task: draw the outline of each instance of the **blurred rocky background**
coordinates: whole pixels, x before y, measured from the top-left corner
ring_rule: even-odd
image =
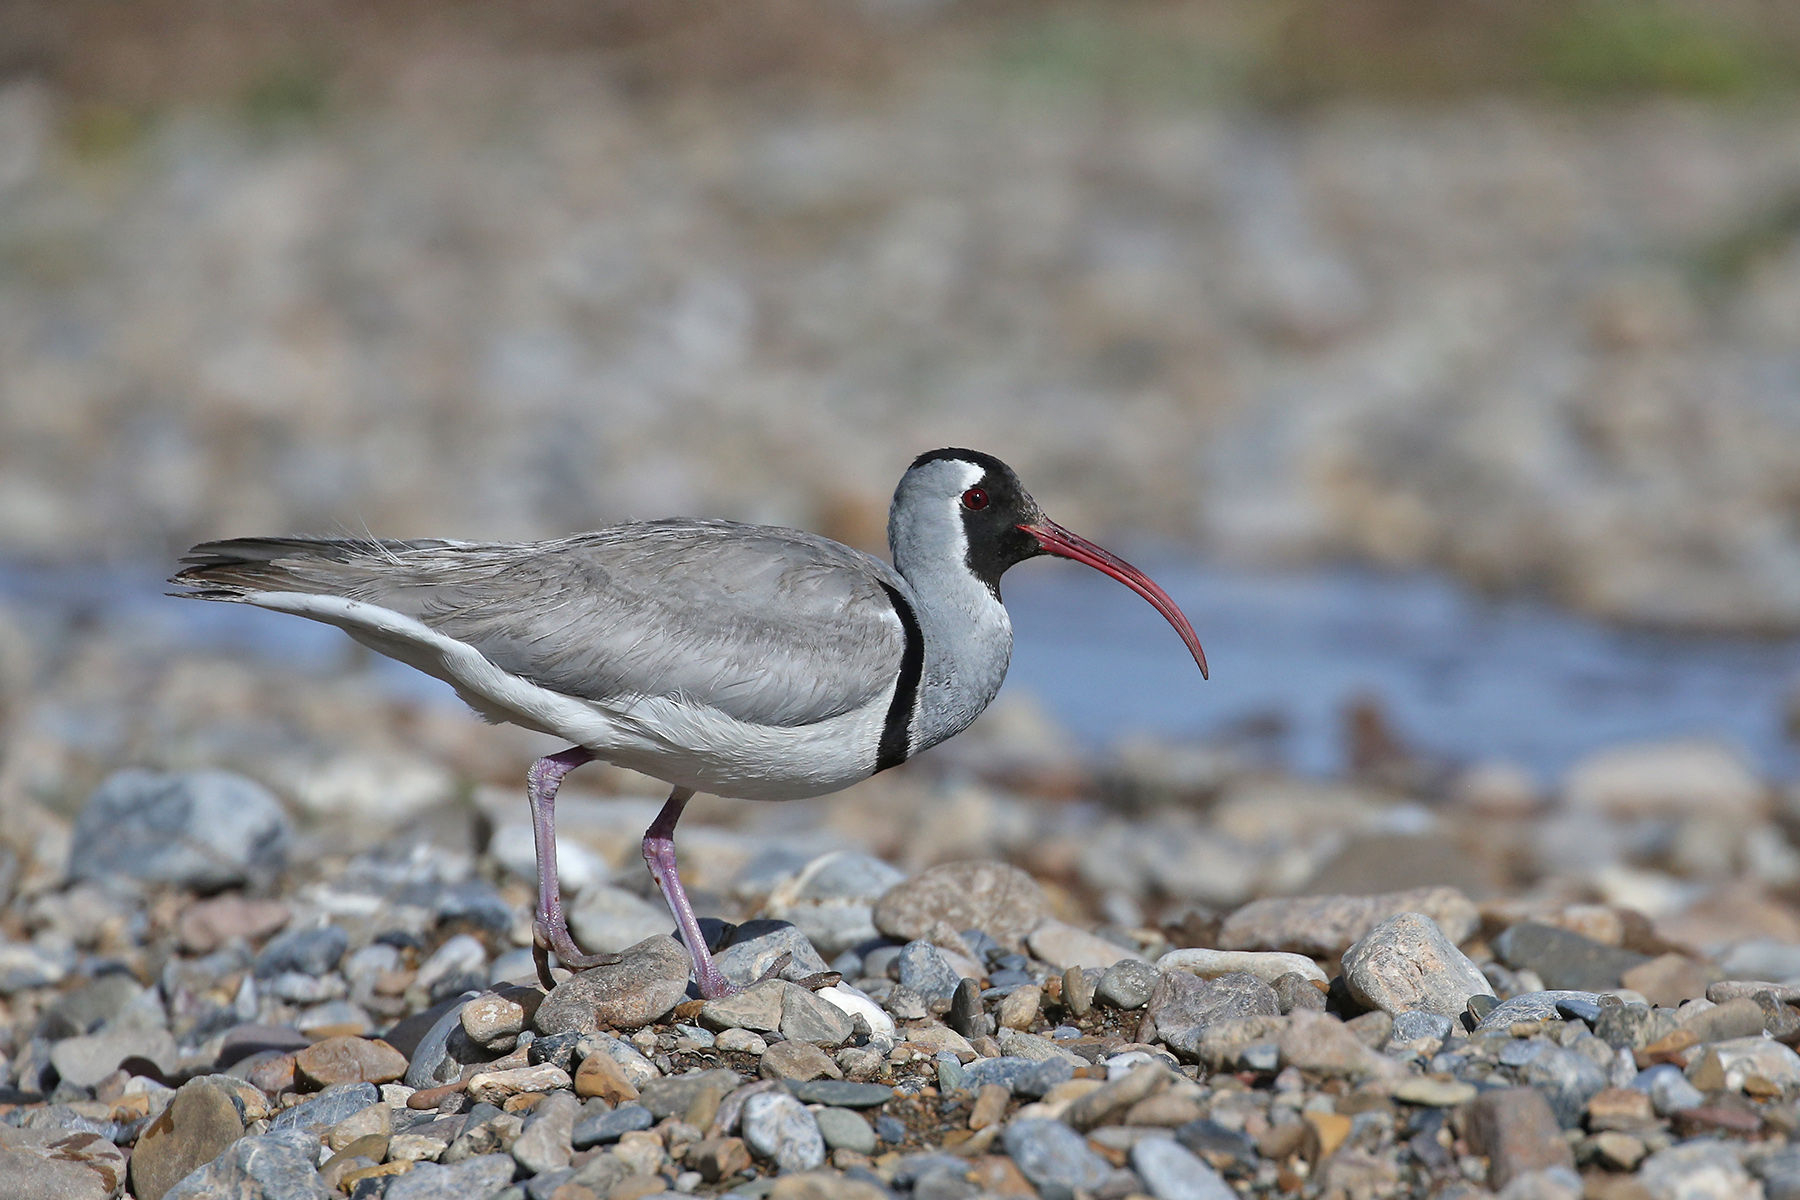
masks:
[[[1533,588],[1610,619],[1710,629],[1788,630],[1800,623],[1800,147],[1793,139],[1800,19],[1786,4],[1539,0],[1489,7],[1383,0],[1083,4],[917,0],[452,3],[12,3],[0,7],[0,550],[44,559],[161,556],[200,537],[275,529],[528,538],[631,515],[702,512],[805,525],[876,547],[890,482],[918,447],[972,443],[1011,460],[1072,523],[1170,538],[1241,559],[1439,564],[1486,588]]]
[[[837,798],[775,806],[699,799],[681,828],[681,860],[703,914],[782,921],[877,1002],[829,1062],[895,1092],[880,1141],[832,1143],[838,1186],[873,1165],[889,1194],[933,1195],[911,1158],[1000,1125],[1009,1100],[974,1085],[987,1035],[1080,1040],[1081,1073],[1180,1064],[1159,1128],[1258,1194],[1485,1196],[1529,1175],[1525,1196],[1800,1196],[1800,1058],[1764,1046],[1800,1041],[1800,795],[1782,742],[1800,715],[1800,315],[1800,12],[1771,0],[1616,0],[1027,3],[1023,0],[554,0],[0,3],[0,1173],[71,1161],[59,1137],[95,1137],[89,1195],[145,1194],[150,1163],[205,1164],[324,1100],[340,1133],[303,1146],[296,1177],[350,1195],[421,1196],[475,1158],[547,1194],[568,1082],[442,1109],[474,1131],[341,1157],[414,1121],[421,1013],[530,975],[525,763],[555,746],[412,689],[329,630],[155,598],[158,578],[195,539],[273,531],[524,538],[674,512],[803,525],[878,550],[890,487],[917,450],[960,443],[999,453],[1069,526],[1159,554],[1220,669],[1202,693],[1165,628],[1145,643],[1071,575],[1008,577],[1022,644],[1015,685],[969,734]],[[654,781],[593,765],[563,793],[563,877],[579,938],[622,949],[670,929],[635,847],[662,794]],[[1197,961],[1162,954],[1225,947],[1304,961],[1254,1040],[1210,1050],[1138,1022]],[[950,911],[926,935],[871,925],[873,908],[943,864],[979,858],[1031,875],[1028,956]],[[781,1139],[699,1161],[677,1106],[613,1131],[598,1162],[689,1190],[770,1184]],[[785,1031],[637,1015],[636,1085],[704,1066],[794,1079]],[[1421,932],[1378,920],[1399,907],[1439,924],[1435,1009],[1344,990],[1368,954],[1412,962]],[[1116,1194],[1190,1195],[1127,1131],[1101,1138]],[[1555,1113],[1488,1137],[1473,1096],[1510,1081],[1552,1097]],[[232,1134],[213,1146],[173,1099],[234,1069]],[[952,1015],[903,980],[936,954],[987,991]],[[1065,1109],[1014,1110],[1004,1158],[1029,1166]],[[1360,1038],[1347,1066],[1302,1051],[1320,1005]],[[446,1069],[530,1058],[522,1024]],[[142,1139],[168,1111],[188,1122],[179,1153]],[[1329,755],[1290,744],[1305,715],[1328,722]],[[588,1122],[630,1107],[575,1080]],[[1439,572],[1481,596],[1404,583],[1413,567]],[[1045,628],[1087,657],[1038,658]]]

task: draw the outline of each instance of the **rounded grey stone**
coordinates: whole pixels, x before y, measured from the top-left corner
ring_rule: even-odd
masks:
[[[902,950],[897,963],[901,986],[909,988],[928,1002],[951,999],[961,979],[934,945],[923,941],[909,942]]]
[[[1115,1008],[1126,1010],[1139,1008],[1147,1002],[1160,976],[1156,968],[1142,961],[1134,959],[1122,959],[1105,970],[1095,988],[1096,999]]]
[[[1135,1142],[1130,1153],[1132,1166],[1156,1200],[1237,1200],[1236,1193],[1215,1170],[1172,1138],[1150,1137]]]
[[[1352,996],[1364,1004],[1391,1014],[1411,1010],[1454,1016],[1464,1011],[1471,995],[1493,995],[1493,989],[1474,962],[1464,955],[1428,915],[1405,911],[1380,922],[1348,949],[1343,958],[1344,979]]]
[[[796,1172],[814,1169],[824,1162],[825,1143],[818,1124],[811,1113],[792,1096],[783,1091],[771,1091],[752,1096],[746,1101],[741,1119],[743,1137],[747,1146],[760,1157],[772,1161],[784,1172]]]
[[[1005,1128],[1002,1137],[1007,1152],[1022,1173],[1038,1190],[1043,1200],[1075,1200],[1077,1192],[1092,1192],[1111,1176],[1111,1166],[1090,1147],[1081,1135],[1060,1121],[1028,1119],[1014,1121]]]
[[[291,823],[275,796],[260,784],[230,772],[208,769],[169,774],[139,768],[117,771],[102,782],[83,807],[71,837],[81,852],[71,857],[70,878],[103,882],[121,877],[212,890],[278,872],[285,864],[292,835]]]
[[[622,952],[622,962],[584,971],[557,985],[543,1000],[533,1020],[538,1033],[547,1035],[569,1031],[594,1032],[603,1027],[637,1028],[663,1017],[685,997],[691,966],[687,951],[672,938],[660,935],[646,939]]]
[[[828,1107],[817,1110],[813,1116],[827,1147],[833,1150],[843,1149],[871,1155],[876,1148],[876,1137],[873,1129],[863,1117],[847,1109]]]

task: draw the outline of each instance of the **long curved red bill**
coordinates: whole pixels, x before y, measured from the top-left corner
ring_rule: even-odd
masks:
[[[1044,518],[1039,523],[1019,525],[1019,529],[1033,536],[1045,552],[1083,563],[1120,581],[1151,603],[1179,633],[1195,660],[1204,678],[1209,678],[1208,666],[1201,644],[1186,617],[1167,593],[1139,570],[1110,552]]]

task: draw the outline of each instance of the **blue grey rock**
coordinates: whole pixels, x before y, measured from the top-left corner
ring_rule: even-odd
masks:
[[[486,1200],[550,1200],[556,1190],[572,1179],[575,1173],[573,1168],[564,1167],[556,1170],[534,1174],[521,1185],[516,1184],[511,1188],[493,1194]],[[508,1193],[519,1193],[515,1197]]]
[[[785,1091],[776,1090],[751,1096],[745,1103],[741,1120],[742,1138],[755,1155],[775,1163],[782,1172],[797,1172],[811,1170],[821,1165],[825,1157],[825,1142],[813,1114]]]
[[[746,987],[764,976],[783,952],[791,956],[779,977],[793,981],[827,971],[827,964],[804,934],[790,922],[764,919],[746,922],[731,933],[728,943],[714,955],[715,964],[735,986]]]
[[[1702,1106],[1706,1098],[1686,1077],[1681,1068],[1671,1064],[1659,1064],[1641,1071],[1630,1086],[1649,1095],[1656,1113],[1665,1117],[1673,1113]]]
[[[940,1091],[947,1095],[963,1090],[965,1083],[964,1072],[953,1051],[940,1052],[936,1062],[936,1075]]]
[[[1116,1009],[1131,1010],[1143,1006],[1149,999],[1161,975],[1155,967],[1138,959],[1127,958],[1120,960],[1105,970],[1095,988],[1095,999]]]
[[[297,1130],[319,1133],[380,1100],[379,1090],[374,1084],[358,1082],[334,1085],[325,1089],[313,1097],[279,1113],[270,1122],[271,1131]]]
[[[1479,1022],[1477,1030],[1505,1030],[1517,1022],[1554,1019],[1558,1016],[1557,1005],[1567,1000],[1578,1000],[1599,1004],[1599,994],[1589,991],[1548,990],[1517,995],[1495,1005]]]
[[[1609,1085],[1608,1072],[1586,1056],[1544,1040],[1522,1039],[1503,1047],[1499,1056],[1500,1064],[1510,1068],[1520,1081],[1537,1089],[1545,1095],[1563,1128],[1574,1128],[1579,1126],[1587,1100]]]
[[[623,1134],[651,1128],[657,1121],[649,1109],[637,1104],[624,1104],[612,1110],[581,1117],[574,1125],[571,1136],[574,1149],[583,1150],[593,1146],[616,1143]]]
[[[879,1139],[884,1143],[897,1144],[903,1141],[907,1135],[907,1128],[904,1123],[892,1116],[882,1115],[877,1117],[873,1123],[873,1127]]]
[[[273,939],[256,958],[255,974],[258,979],[267,979],[291,972],[313,977],[323,976],[333,971],[347,948],[349,939],[347,932],[334,924],[321,927],[289,931]]]
[[[491,884],[480,878],[446,886],[437,897],[435,911],[439,920],[454,923],[465,923],[500,937],[510,934],[513,918],[512,907]]]
[[[940,1000],[948,1001],[952,998],[961,978],[933,944],[923,941],[913,941],[903,947],[897,959],[897,967],[900,985],[914,991],[928,1003]]]
[[[92,794],[78,816],[72,838],[81,851],[70,859],[70,878],[105,882],[119,878],[213,890],[276,874],[285,866],[292,836],[291,822],[272,793],[252,780],[221,770],[198,770],[173,774],[130,768],[110,775]]]
[[[884,1085],[837,1080],[822,1079],[805,1082],[785,1081],[783,1086],[804,1104],[817,1104],[835,1107],[859,1109],[877,1107],[894,1097],[893,1088]]]
[[[395,1177],[385,1194],[384,1200],[473,1200],[490,1196],[511,1182],[515,1173],[515,1162],[509,1155],[489,1154],[469,1158],[448,1168],[437,1163],[421,1162],[403,1175]]]
[[[1388,1039],[1390,1045],[1402,1045],[1426,1038],[1443,1039],[1448,1036],[1455,1024],[1454,1018],[1436,1013],[1410,1010],[1395,1014],[1393,1026]]]
[[[1075,1200],[1077,1191],[1091,1193],[1109,1179],[1113,1168],[1089,1146],[1081,1134],[1059,1121],[1030,1119],[1014,1121],[1003,1130],[1002,1140],[1008,1154],[1020,1171],[1045,1200]]]
[[[1800,1200],[1800,1149],[1790,1148],[1760,1159],[1750,1160],[1749,1165],[1763,1181],[1766,1200]]]
[[[1036,1060],[1031,1068],[1018,1076],[1011,1088],[1015,1095],[1029,1099],[1041,1098],[1056,1086],[1073,1078],[1074,1065],[1067,1058],[1058,1057]]]
[[[822,1107],[812,1114],[827,1147],[833,1150],[844,1149],[863,1154],[873,1154],[878,1140],[873,1129],[863,1117],[848,1109],[833,1107]]]
[[[162,1200],[237,1200],[241,1197],[253,1197],[257,1200],[329,1200],[331,1194],[320,1178],[313,1159],[292,1140],[271,1136],[253,1136],[238,1140],[212,1161],[179,1180],[164,1196]]]
[[[1215,1170],[1173,1139],[1164,1137],[1146,1137],[1136,1142],[1129,1151],[1132,1166],[1156,1200],[1237,1200],[1236,1193]]]
[[[964,1067],[965,1085],[975,1090],[990,1084],[999,1084],[1015,1094],[1018,1082],[1040,1065],[1037,1061],[1017,1056],[1003,1056],[976,1060]]]
[[[896,966],[903,944],[894,945],[877,945],[863,952],[863,973],[865,977],[872,977],[894,979]]]

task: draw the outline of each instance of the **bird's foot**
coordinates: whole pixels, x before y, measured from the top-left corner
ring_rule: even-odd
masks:
[[[696,988],[703,999],[718,999],[742,993],[760,984],[780,977],[780,973],[790,965],[792,960],[791,953],[784,952],[765,970],[756,978],[743,987],[736,986],[719,970],[709,956],[702,960],[696,959],[694,974]]]
[[[589,954],[580,950],[575,944],[565,923],[549,923],[539,918],[534,925],[534,961],[540,982],[548,989],[555,986],[550,973],[548,954],[553,950],[562,965],[575,973],[596,967],[615,965],[623,961],[622,956],[615,953]]]
[[[796,985],[815,992],[827,988],[835,986],[842,982],[843,977],[840,972],[828,971],[810,975],[793,981]]]

